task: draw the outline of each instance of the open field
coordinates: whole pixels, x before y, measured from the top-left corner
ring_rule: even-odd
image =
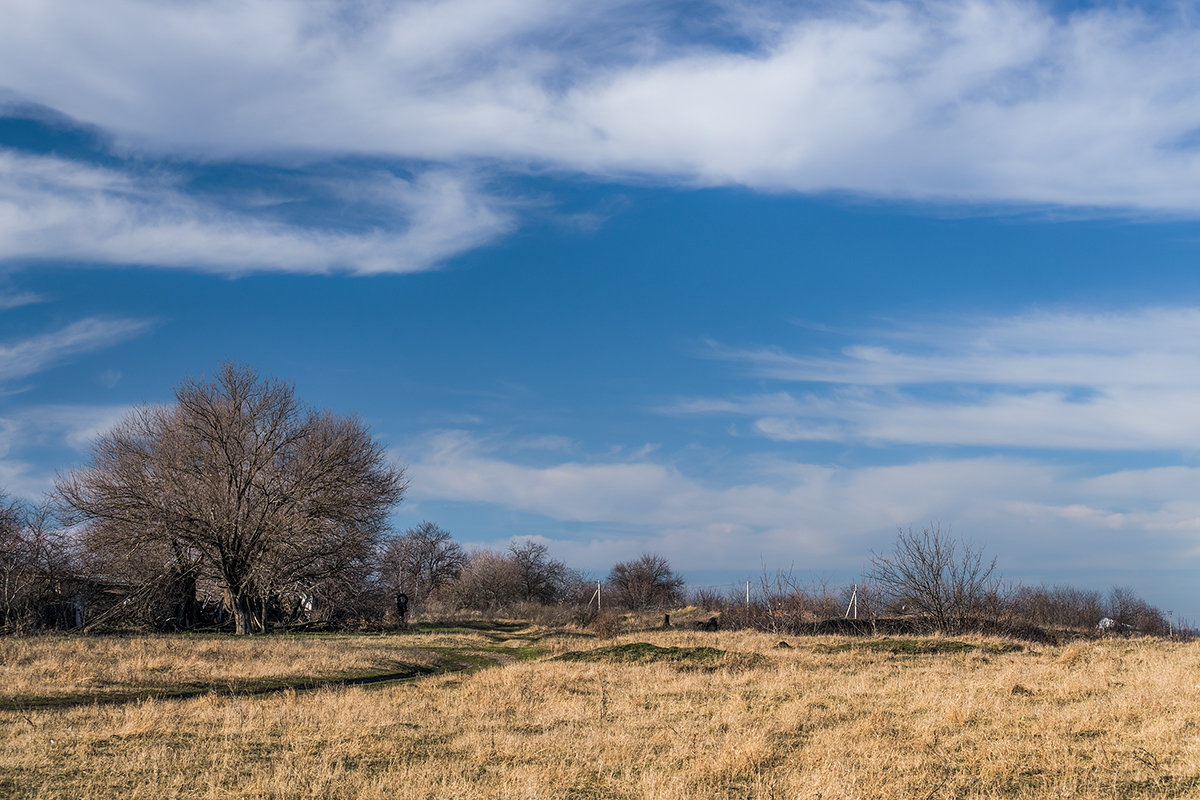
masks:
[[[1111,640],[1045,647],[994,639],[864,639],[788,637],[789,649],[761,633],[650,631],[604,641],[512,626],[493,631],[443,630],[399,636],[321,636],[240,641],[222,637],[51,638],[1,641],[6,694],[0,716],[0,795],[21,797],[648,798],[1156,798],[1200,796],[1200,648],[1191,643],[1150,640]],[[189,699],[128,699],[135,690],[195,687],[214,668],[227,684],[383,673],[397,664],[425,664],[442,671],[415,680],[235,695],[217,686]],[[50,707],[37,698],[78,698],[90,691],[116,693],[120,701]],[[491,662],[496,668],[453,672]]]

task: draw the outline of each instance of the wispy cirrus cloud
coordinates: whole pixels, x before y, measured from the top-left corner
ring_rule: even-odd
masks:
[[[919,326],[899,325],[862,336],[871,342],[851,345],[835,353],[791,353],[778,348],[732,348],[714,344],[711,356],[741,365],[755,376],[801,387],[768,393],[680,400],[659,410],[672,414],[708,414],[750,418],[754,432],[779,441],[841,441],[880,444],[950,445],[1093,450],[1195,450],[1200,448],[1200,424],[1194,412],[1200,400],[1200,311],[1189,308],[1156,308],[1114,313],[1033,313],[1019,316]]]
[[[57,403],[21,404],[19,397],[36,375],[60,366],[78,357],[125,342],[149,331],[155,324],[153,320],[109,317],[87,317],[58,328],[0,341],[0,443],[0,492],[35,499],[52,488],[53,470],[40,463],[34,452],[48,448],[84,449],[94,437],[111,426],[128,411],[128,405],[73,405]]]
[[[0,343],[0,383],[21,379],[50,368],[73,356],[110,346],[145,332],[153,324],[148,320],[90,317],[70,324],[57,330]]]
[[[164,170],[142,173],[59,158],[0,151],[0,257],[6,260],[45,259],[189,268],[228,274],[267,271],[314,273],[345,271],[363,274],[428,270],[448,257],[487,242],[511,228],[511,214],[501,203],[487,196],[469,175],[434,169],[409,179],[377,172],[356,175],[327,189],[355,194],[355,202],[368,204],[390,224],[360,231],[342,231],[289,223],[199,198],[186,190],[181,179]]]
[[[45,297],[36,293],[30,292],[14,292],[8,293],[0,292],[0,311],[5,311],[25,306],[37,304],[45,301]]]
[[[359,4],[273,0],[171,4],[124,0],[97,5],[22,0],[9,4],[0,38],[0,82],[14,100],[44,105],[110,132],[126,147],[168,154],[259,159],[360,154],[454,163],[482,159],[523,169],[532,164],[617,178],[632,174],[688,184],[736,184],[771,190],[859,192],[879,196],[1155,210],[1195,215],[1200,209],[1200,62],[1200,25],[1186,14],[1131,5],[1057,12],[1049,5],[1018,0],[868,1],[796,7],[770,2],[714,3],[683,18],[668,4],[453,0]]]
[[[82,453],[98,435],[110,429],[132,409],[127,405],[74,405],[52,404],[21,408],[0,414],[0,492],[30,500],[36,500],[53,489],[55,471],[25,456],[34,448],[65,446]]]

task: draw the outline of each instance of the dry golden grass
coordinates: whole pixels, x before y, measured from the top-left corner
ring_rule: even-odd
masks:
[[[703,646],[764,655],[764,660],[731,659],[729,663],[599,663],[540,660],[392,685],[240,697],[213,695],[184,700],[0,713],[0,794],[28,797],[345,798],[1142,798],[1200,797],[1200,650],[1187,643],[1123,640],[1012,650],[998,640],[967,639],[970,649],[910,655],[911,643],[834,639],[789,639],[792,649],[777,649],[777,638],[747,633],[655,632],[617,638],[616,643],[646,641],[665,646]],[[549,654],[610,643],[574,639],[542,639]],[[58,639],[63,653],[82,661],[89,651]],[[246,641],[248,647],[274,648],[274,640]],[[951,650],[943,640],[925,650]],[[255,660],[240,650],[246,669]],[[493,642],[478,635],[479,648]]]
[[[0,666],[4,678],[0,685],[0,706],[25,700],[73,700],[124,696],[144,690],[192,690],[207,687],[217,690],[383,673],[411,665],[435,665],[486,645],[493,653],[493,660],[504,661],[504,642],[467,631],[449,631],[395,635],[345,635],[245,637],[190,635],[88,637],[54,636],[0,639]],[[529,645],[527,639],[513,640],[513,647]],[[519,631],[526,637],[540,633],[530,628]]]

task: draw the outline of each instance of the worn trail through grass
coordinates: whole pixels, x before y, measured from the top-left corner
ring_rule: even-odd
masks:
[[[64,687],[51,685],[0,692],[0,710],[66,709],[96,705],[117,705],[153,700],[184,700],[210,694],[249,697],[285,692],[309,692],[321,689],[359,687],[399,683],[433,675],[472,671],[537,656],[540,634],[522,626],[504,622],[485,625],[461,624],[417,627],[399,636],[378,637],[394,651],[401,651],[411,659],[389,659],[365,669],[354,666],[345,669],[304,674],[265,675],[246,678],[239,675],[173,680],[154,664],[124,680],[107,676]],[[321,643],[340,638],[308,635],[290,637],[293,641]],[[232,649],[245,641],[220,636],[207,638],[211,642],[226,642]],[[289,639],[286,635],[269,640],[273,646]],[[119,650],[120,638],[112,640]],[[7,657],[0,664],[7,665]]]

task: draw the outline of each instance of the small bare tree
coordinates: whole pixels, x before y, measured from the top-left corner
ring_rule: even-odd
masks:
[[[534,602],[548,605],[560,601],[566,592],[571,572],[564,562],[550,557],[548,547],[542,543],[529,539],[522,542],[513,539],[508,550],[516,565],[520,581],[521,599],[527,602]]]
[[[943,533],[937,524],[918,532],[911,529],[899,531],[893,552],[889,555],[873,554],[871,577],[880,590],[886,594],[892,605],[924,617],[940,632],[964,628],[984,610],[999,589],[999,577],[994,575],[996,559],[985,560],[983,552],[966,544],[961,545],[947,533]]]
[[[387,541],[382,552],[383,569],[387,582],[416,602],[423,602],[459,577],[467,563],[467,554],[448,532],[432,522],[424,521]]]
[[[1130,586],[1113,586],[1109,593],[1107,616],[1117,624],[1119,630],[1159,635],[1166,635],[1169,631],[1168,623],[1162,612],[1143,599]]]
[[[66,600],[62,593],[64,582],[68,582],[75,557],[73,544],[55,518],[50,503],[46,502],[32,506],[0,496],[0,630],[20,630],[29,627],[69,622],[59,618]]]
[[[150,551],[163,560],[163,571],[202,569],[223,585],[233,610],[238,634],[267,630],[269,601],[283,588],[326,581],[368,562],[385,527],[390,509],[403,498],[406,486],[402,469],[394,467],[360,421],[309,408],[299,403],[290,384],[260,378],[252,369],[227,362],[212,381],[186,379],[176,389],[173,405],[140,407],[93,444],[91,464],[59,478],[56,489],[67,507],[107,542],[130,553]]]
[[[441,588],[439,596],[457,609],[495,614],[508,611],[523,599],[522,583],[517,562],[510,554],[487,549],[473,551],[469,556],[457,579]]]
[[[644,610],[674,606],[682,602],[684,580],[673,572],[666,558],[658,554],[646,553],[634,561],[617,563],[612,569],[606,582],[609,595],[616,604],[632,610]]]

